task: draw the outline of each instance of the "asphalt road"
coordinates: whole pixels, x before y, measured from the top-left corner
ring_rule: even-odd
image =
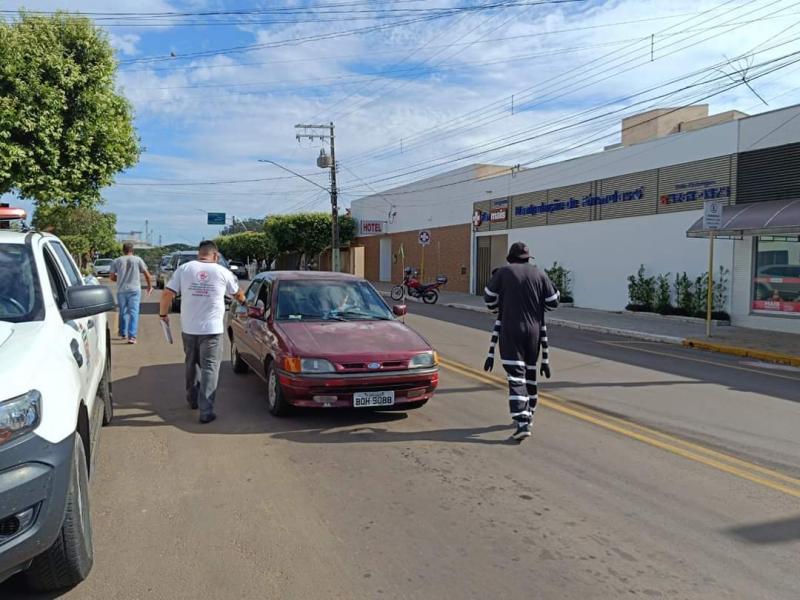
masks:
[[[476,371],[486,351],[490,319],[483,315],[436,307],[412,306],[408,321],[438,348],[446,361],[439,395],[421,410],[404,413],[302,411],[286,419],[271,418],[266,409],[263,383],[257,376],[235,376],[225,361],[218,400],[218,422],[202,427],[183,402],[181,349],[163,342],[150,301],[137,346],[115,344],[113,351],[117,420],[104,433],[91,495],[97,561],[89,580],[61,597],[73,599],[318,598],[702,598],[795,599],[800,588],[800,472],[800,373],[677,348],[552,328],[554,378],[546,384],[533,438],[518,445],[507,442],[510,428],[502,380]],[[14,583],[0,586],[1,598],[29,598]]]

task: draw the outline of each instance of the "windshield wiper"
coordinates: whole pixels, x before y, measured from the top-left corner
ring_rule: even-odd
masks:
[[[349,316],[362,317],[366,319],[383,320],[393,320],[386,316],[373,314],[355,310],[347,310],[336,314]]]

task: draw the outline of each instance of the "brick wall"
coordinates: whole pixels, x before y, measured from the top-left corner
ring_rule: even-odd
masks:
[[[424,277],[426,281],[433,281],[438,273],[448,276],[448,283],[444,289],[452,291],[469,292],[469,271],[471,226],[467,224],[430,229],[432,238],[431,244],[425,248],[424,267]],[[420,269],[422,262],[422,248],[418,242],[418,230],[389,234],[392,241],[392,282],[399,282],[402,278],[403,262],[399,256],[400,244],[404,245],[405,265]],[[365,278],[371,281],[379,281],[380,247],[380,238],[386,236],[370,236],[356,239],[353,245],[365,246]]]

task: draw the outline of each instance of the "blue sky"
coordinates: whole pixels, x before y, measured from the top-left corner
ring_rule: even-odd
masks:
[[[631,107],[648,96],[625,98],[648,88],[659,88],[650,95],[673,91],[689,82],[716,81],[756,72],[762,62],[799,50],[800,10],[792,0],[602,0],[536,6],[521,0],[515,7],[455,14],[444,18],[360,34],[287,44],[285,40],[332,35],[358,28],[389,24],[401,18],[396,14],[355,12],[371,9],[431,9],[486,4],[478,0],[455,2],[346,0],[345,13],[325,14],[328,0],[313,3],[206,0],[41,0],[24,2],[30,10],[70,9],[95,14],[96,23],[107,30],[120,60],[118,87],[134,105],[137,128],[145,150],[138,166],[117,176],[117,184],[105,190],[106,209],[118,214],[119,231],[145,230],[145,220],[156,241],[193,243],[217,233],[219,228],[205,225],[205,211],[219,211],[242,218],[302,210],[327,210],[329,200],[323,191],[258,159],[272,159],[327,185],[326,173],[314,165],[322,143],[295,140],[295,123],[335,120],[342,205],[347,206],[354,198],[474,162],[510,164],[559,159],[597,150],[615,141],[620,117],[664,103],[682,104],[700,97],[702,87]],[[770,103],[767,107],[743,85],[710,98],[712,112],[736,108],[752,113],[797,103],[800,92],[800,66],[789,67],[753,82],[753,87]],[[463,155],[517,141],[555,123],[576,124],[579,112],[598,119],[467,159]],[[314,14],[198,15],[205,12],[315,7]],[[600,106],[621,112],[601,119]],[[248,47],[244,52],[214,53],[236,47]],[[600,136],[607,136],[589,145],[580,142]],[[182,17],[163,16],[174,12],[193,13]]]

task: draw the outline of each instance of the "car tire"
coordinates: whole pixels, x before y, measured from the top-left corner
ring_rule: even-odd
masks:
[[[52,546],[35,558],[25,575],[28,586],[37,591],[53,591],[75,586],[86,578],[91,570],[93,563],[92,531],[89,504],[87,460],[81,435],[75,432],[74,439],[73,461],[67,495],[65,514],[59,534]]]
[[[97,394],[104,404],[104,410],[102,423],[105,427],[112,422],[114,415],[114,409],[113,394],[111,378],[111,364],[110,341],[110,333],[107,331],[107,351],[106,362],[103,375],[98,386],[98,390]]]
[[[273,362],[270,362],[267,368],[267,374],[266,397],[268,408],[271,414],[278,417],[286,415],[291,408],[285,398],[277,376],[277,371]]]
[[[249,371],[249,367],[242,358],[235,343],[232,338],[230,345],[231,349],[230,356],[230,360],[232,367],[233,372],[237,374],[245,374]]]
[[[428,290],[423,293],[422,297],[424,304],[434,304],[438,301],[439,293],[435,290]]]

